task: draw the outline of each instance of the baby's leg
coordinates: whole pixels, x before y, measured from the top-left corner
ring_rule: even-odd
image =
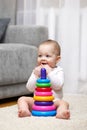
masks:
[[[62,100],[56,100],[54,104],[56,105],[57,109],[57,111],[56,118],[65,119],[69,119],[70,117],[69,105],[66,101]]]
[[[31,116],[31,112],[33,103],[34,102],[32,97],[28,97],[22,96],[24,97],[20,97],[18,100],[18,116],[21,117]]]

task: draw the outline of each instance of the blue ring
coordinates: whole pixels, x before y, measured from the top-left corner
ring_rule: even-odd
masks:
[[[40,83],[49,83],[51,81],[48,79],[42,79],[41,78],[37,79],[37,82]]]
[[[34,104],[40,106],[46,106],[53,105],[53,101],[46,101],[48,102],[40,101],[35,101]]]
[[[56,110],[50,111],[40,111],[32,110],[32,115],[35,116],[46,116],[44,117],[49,116],[55,116],[56,114]]]

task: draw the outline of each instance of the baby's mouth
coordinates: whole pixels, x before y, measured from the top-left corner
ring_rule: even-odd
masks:
[[[47,65],[47,63],[40,63],[43,65]]]

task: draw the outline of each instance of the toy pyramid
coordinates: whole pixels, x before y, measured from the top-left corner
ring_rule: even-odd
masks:
[[[41,70],[41,78],[37,79],[36,84],[35,92],[34,93],[34,98],[33,96],[34,100],[34,104],[32,108],[32,115],[35,116],[55,116],[56,114],[56,108],[53,102],[54,97],[52,93],[52,90],[50,81],[47,77],[46,79],[46,70],[47,69],[43,68]]]

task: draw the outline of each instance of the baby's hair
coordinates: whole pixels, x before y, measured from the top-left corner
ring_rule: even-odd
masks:
[[[54,40],[49,39],[47,40],[42,42],[39,46],[42,45],[54,45],[55,50],[58,56],[62,55],[61,54],[61,48],[58,42]]]

